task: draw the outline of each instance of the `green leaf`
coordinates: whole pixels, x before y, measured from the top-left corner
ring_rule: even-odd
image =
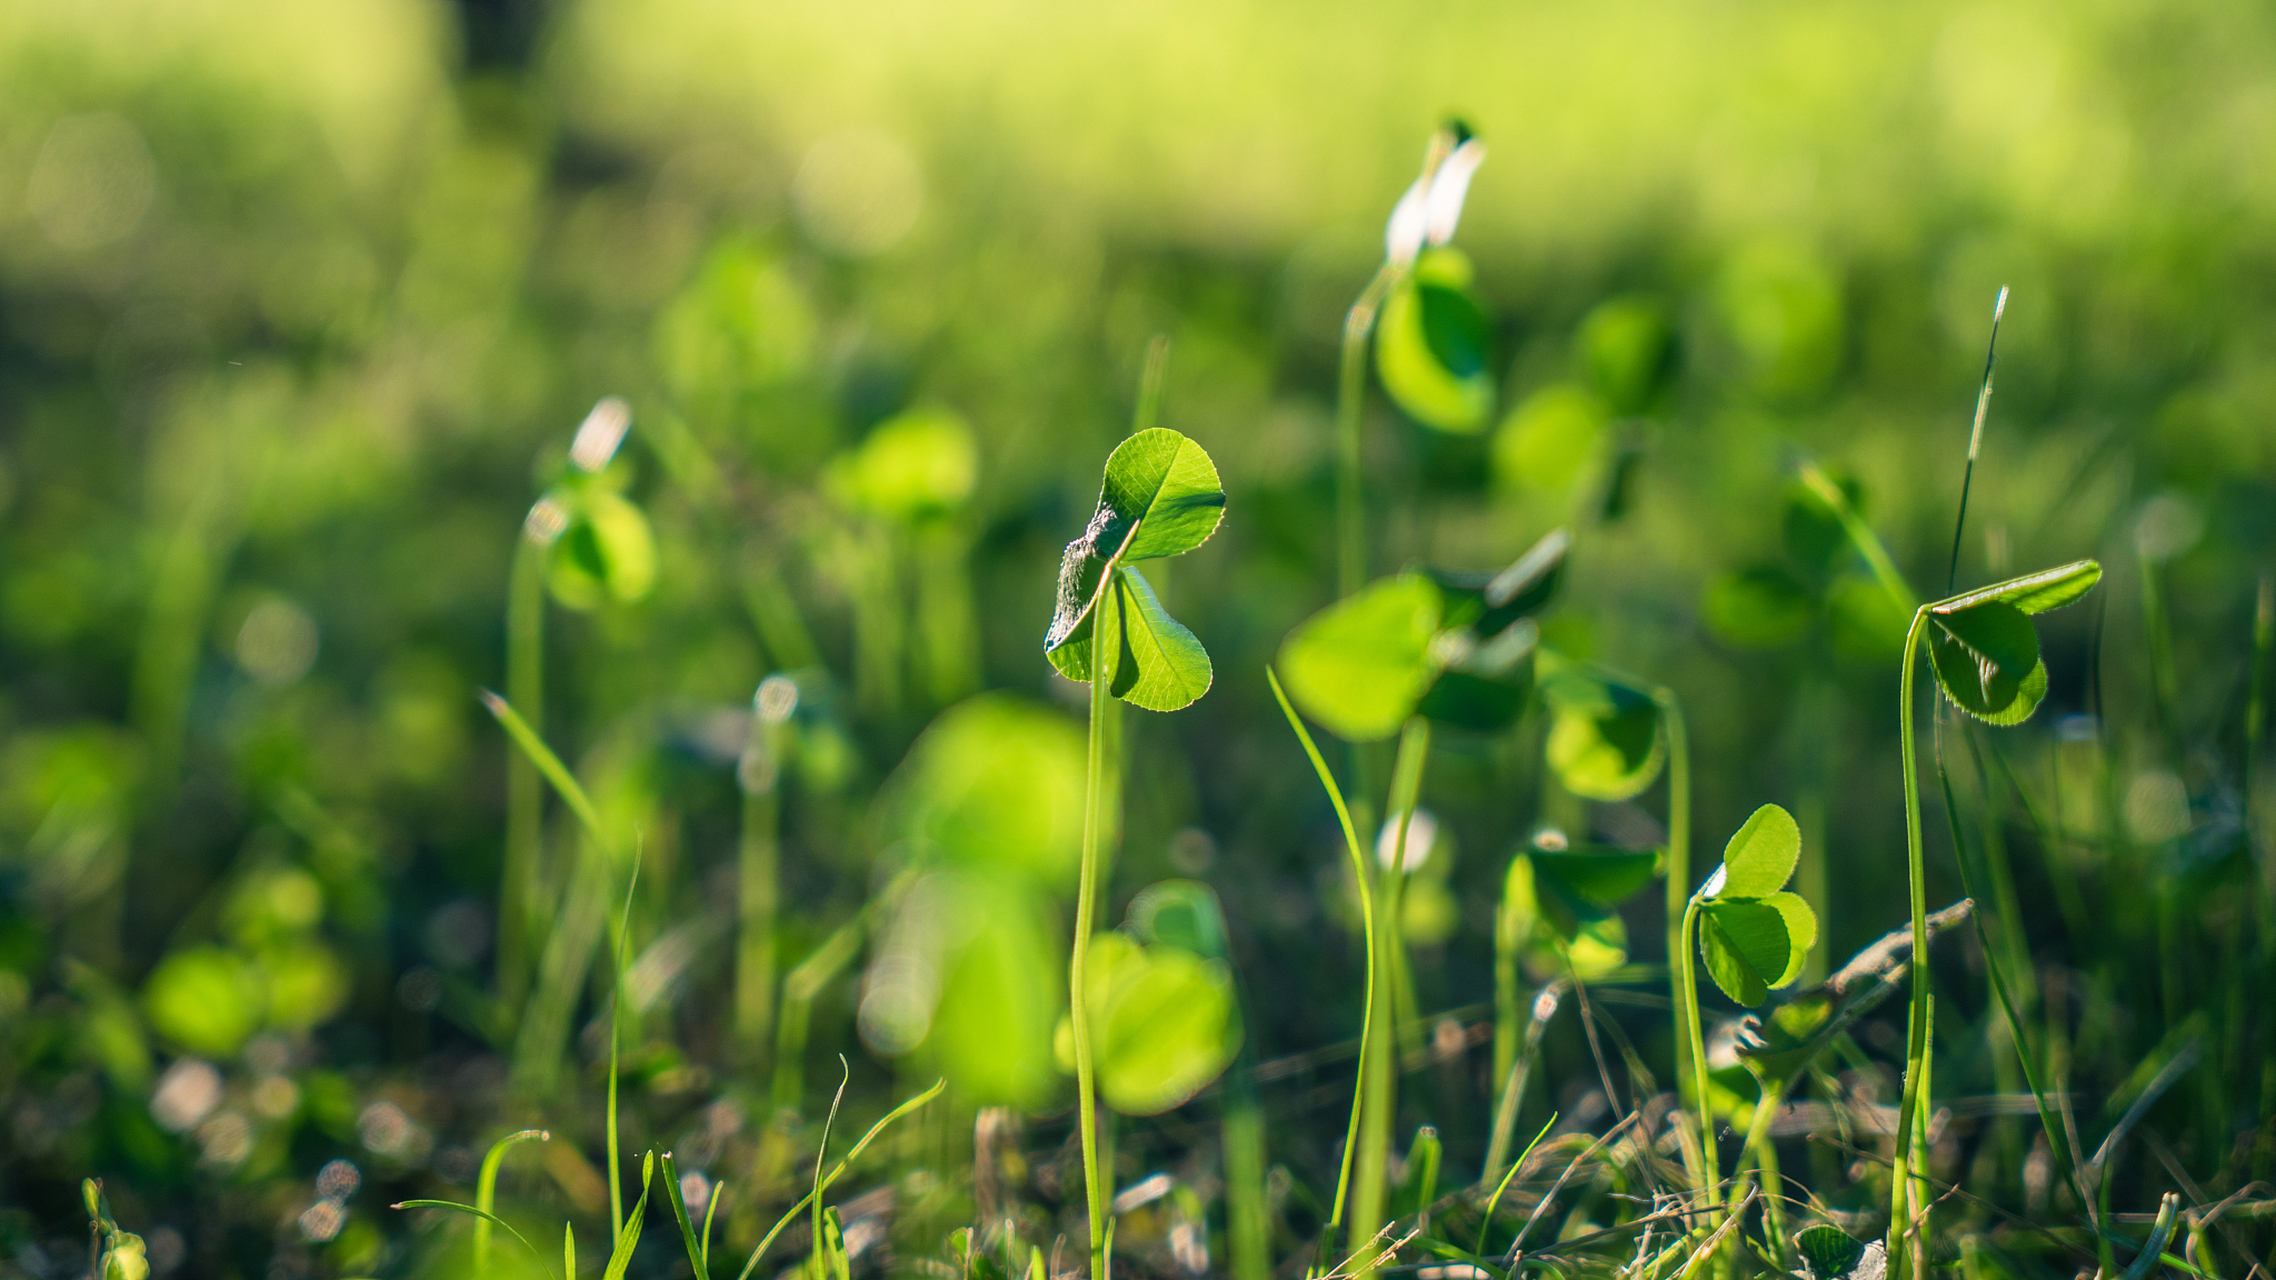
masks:
[[[1111,693],[1135,705],[1154,711],[1175,711],[1193,703],[1212,686],[1213,668],[1207,652],[1192,632],[1167,614],[1144,577],[1134,567],[1122,566],[1117,571],[1117,583],[1105,619],[1120,641],[1119,654],[1112,667]],[[1093,618],[1088,614],[1067,642],[1047,655],[1057,670],[1070,679],[1083,682],[1091,678]]]
[[[1793,643],[1807,631],[1812,618],[1814,601],[1808,589],[1788,570],[1778,565],[1757,565],[1718,576],[1703,589],[1700,614],[1711,632],[1727,643],[1744,648],[1769,649]]]
[[[2011,710],[2025,681],[2039,662],[2039,640],[2033,624],[2018,607],[1992,598],[1952,612],[1931,612],[1929,632],[1931,662],[1941,689],[1954,704],[1975,717],[1987,719]]]
[[[1630,297],[1607,300],[1593,309],[1581,324],[1575,341],[1581,368],[1590,385],[1618,415],[1630,416],[1644,413],[1653,406],[1674,368],[1676,352],[1674,332],[1664,308],[1652,299]]]
[[[604,1280],[622,1280],[630,1266],[641,1233],[646,1205],[650,1194],[654,1162],[653,1152],[643,1160],[642,1192],[626,1218],[604,1271]],[[672,1193],[678,1194],[675,1186]]]
[[[1290,633],[1280,649],[1276,664],[1290,695],[1304,714],[1350,742],[1374,741],[1390,736],[1412,715],[1439,672],[1432,659],[1432,642],[1441,627],[1442,595],[1434,583],[1418,573],[1379,580],[1313,616]]]
[[[1724,850],[1721,881],[1710,896],[1720,898],[1764,898],[1783,889],[1797,864],[1802,842],[1797,822],[1778,805],[1764,805],[1758,808],[1732,837]]]
[[[1045,652],[1050,655],[1088,635],[1089,615],[1099,599],[1098,585],[1107,565],[1177,555],[1197,547],[1213,533],[1222,517],[1225,495],[1214,465],[1201,447],[1175,431],[1156,427],[1128,437],[1108,458],[1098,506],[1083,534],[1065,547],[1053,618],[1046,635]]]
[[[2075,562],[2025,575],[1960,594],[1931,606],[1932,613],[1943,614],[1969,610],[1985,602],[1996,601],[2010,605],[2027,615],[2034,615],[2070,604],[2086,594],[2099,580],[2102,571],[2098,561],[2083,559]]]
[[[1839,1228],[1822,1224],[1806,1228],[1795,1236],[1795,1244],[1803,1259],[1810,1280],[1846,1280],[1857,1268],[1866,1251],[1866,1244],[1852,1238]]]
[[[1093,1043],[1093,1061],[1100,1095],[1116,1110],[1129,1115],[1155,1115],[1182,1104],[1220,1075],[1240,1048],[1242,1029],[1227,966],[1173,946],[1144,947],[1119,930],[1094,937],[1087,961],[1087,1003]],[[1056,1039],[1062,1068],[1073,1069],[1072,1023],[1062,1019]]]
[[[2048,687],[2048,674],[2043,660],[2037,660],[2030,671],[2019,684],[2012,700],[2002,710],[1978,716],[1984,722],[1995,726],[2006,727],[2021,723],[2030,717],[2044,698]]]
[[[548,581],[556,600],[572,609],[591,610],[606,602],[632,603],[646,596],[653,586],[657,569],[655,538],[644,515],[635,505],[609,490],[592,485],[572,500],[572,522],[550,546],[547,559]]]
[[[1432,655],[1448,662],[1415,709],[1433,721],[1483,733],[1495,732],[1516,722],[1529,704],[1534,684],[1533,660],[1539,632],[1530,620],[1522,620],[1481,645],[1475,643],[1469,630],[1440,633]]]
[[[1147,943],[1177,947],[1207,960],[1230,961],[1230,952],[1225,921],[1217,896],[1208,885],[1193,880],[1176,879],[1159,882],[1139,892],[1129,906],[1127,916],[1131,928]]]
[[[1779,892],[1762,899],[1763,903],[1778,911],[1782,918],[1786,930],[1790,951],[1787,967],[1775,976],[1765,975],[1767,983],[1773,989],[1784,987],[1797,979],[1803,970],[1808,954],[1817,941],[1818,926],[1815,914],[1803,898],[1791,892]]]
[[[850,1259],[846,1248],[839,1212],[835,1207],[826,1207],[821,1214],[822,1236],[814,1255],[815,1264],[812,1273],[816,1280],[850,1280]]]
[[[1771,976],[1785,973],[1792,960],[1792,948],[1783,913],[1763,901],[1711,899],[1701,905],[1699,948],[1713,982],[1734,1002],[1751,1007],[1766,1001]]]
[[[1595,452],[1598,440],[1609,424],[1609,408],[1591,392],[1578,385],[1559,383],[1538,390],[1513,408],[1497,430],[1491,445],[1492,470],[1498,487],[1511,492],[1554,494],[1569,489]]]
[[[1507,568],[1491,573],[1472,573],[1431,569],[1423,571],[1443,592],[1442,627],[1469,626],[1482,641],[1497,636],[1520,618],[1538,615],[1555,595],[1572,542],[1570,530],[1560,527],[1548,532]]]
[[[1490,324],[1471,287],[1473,268],[1459,250],[1441,247],[1424,253],[1386,301],[1376,328],[1376,362],[1385,390],[1403,411],[1420,423],[1444,431],[1467,434],[1482,430],[1492,409],[1495,385],[1487,367]]]
[[[1657,878],[1662,866],[1661,852],[1655,849],[1633,850],[1585,846],[1560,851],[1536,850],[1528,853],[1538,874],[1565,896],[1596,907],[1615,907]]]
[[[1596,674],[1545,651],[1541,659],[1541,690],[1554,716],[1546,744],[1546,757],[1568,792],[1606,802],[1628,799],[1645,789],[1658,775],[1666,750],[1657,707],[1646,693]]]
[[[971,429],[960,416],[943,408],[922,408],[903,413],[875,427],[860,446],[834,459],[824,476],[825,487],[834,500],[847,507],[911,523],[952,513],[967,503],[977,483],[978,453]]]

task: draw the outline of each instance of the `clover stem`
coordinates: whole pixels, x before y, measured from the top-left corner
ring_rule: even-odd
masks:
[[[1097,903],[1101,836],[1106,817],[1104,771],[1109,698],[1120,650],[1108,638],[1120,635],[1116,593],[1110,589],[1116,565],[1109,562],[1095,602],[1091,662],[1085,811],[1081,860],[1070,969],[1070,1020],[1075,1053],[1092,1280],[1103,1280],[1106,1274],[1106,1195],[1099,1158],[1093,1055],[1087,1015],[1087,958]]]
[[[1356,1255],[1365,1251],[1382,1224],[1388,1158],[1396,1101],[1398,1065],[1392,982],[1375,981],[1365,1034],[1368,1065],[1360,1077],[1361,1119],[1349,1243]],[[1406,722],[1394,761],[1389,805],[1396,826],[1393,862],[1375,871],[1389,909],[1375,934],[1373,967],[1389,978],[1397,973],[1403,947],[1398,912],[1406,858],[1405,843],[1419,791],[1430,742],[1430,721],[1418,716]],[[1372,1251],[1358,1259],[1361,1271],[1372,1270]],[[1363,879],[1370,873],[1363,864],[1359,869]]]
[[[1678,955],[1688,955],[1684,940],[1686,904],[1691,890],[1689,866],[1690,782],[1687,736],[1679,700],[1671,689],[1661,685],[1651,691],[1659,709],[1668,752],[1668,784],[1666,892],[1667,945],[1672,977]],[[1697,1045],[1695,1029],[1698,1020],[1695,1013],[1689,1022],[1677,1021],[1676,1063],[1679,1073]],[[1680,1007],[1685,998],[1682,991],[1670,992]],[[1690,1002],[1696,1007],[1695,989]]]
[[[1673,957],[1676,980],[1676,999],[1682,1014],[1681,1034],[1690,1046],[1689,1063],[1692,1070],[1694,1099],[1700,1119],[1701,1161],[1701,1184],[1707,1205],[1711,1207],[1719,1203],[1719,1177],[1713,1119],[1694,960],[1696,930],[1702,895],[1690,896],[1681,916]]]
[[[1749,1145],[1760,1173],[1768,1234],[1774,1255],[1782,1269],[1789,1265],[1783,1182],[1774,1139],[1770,1129],[1770,1121],[1784,1100],[1786,1084],[1764,1081],[1749,1134]]]
[[[1901,1274],[1908,1224],[1911,1136],[1925,1073],[1928,1030],[1927,940],[1923,843],[1915,755],[1914,686],[1917,649],[1928,618],[1927,606],[1916,608],[1901,649],[1900,706],[1900,746],[1905,806],[1909,897],[1912,932],[1911,997],[1903,1098],[1899,1108],[1893,1153],[1891,1219],[1885,1247],[1890,1275]]]
[[[543,784],[533,763],[509,741],[507,765],[507,814],[504,865],[499,905],[497,983],[500,1007],[518,1017],[528,988],[535,884],[542,852]],[[544,576],[546,545],[525,534],[519,535],[508,586],[506,691],[510,701],[535,733],[543,734]]]
[[[1367,346],[1382,302],[1398,269],[1389,260],[1382,264],[1347,313],[1341,339],[1337,408],[1338,458],[1337,514],[1338,530],[1338,598],[1349,597],[1361,587],[1366,574],[1366,541],[1361,470]]]

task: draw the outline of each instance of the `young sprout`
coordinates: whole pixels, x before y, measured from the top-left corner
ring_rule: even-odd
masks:
[[[1758,808],[1727,843],[1722,863],[1687,903],[1682,923],[1682,944],[1675,956],[1680,1014],[1683,1018],[1701,1132],[1702,1186],[1709,1205],[1719,1200],[1714,1116],[1693,961],[1693,940],[1713,982],[1732,1001],[1749,1007],[1763,1004],[1770,990],[1797,979],[1818,932],[1814,914],[1798,895],[1784,891],[1801,853],[1801,832],[1791,815],[1774,804]]]
[[[1134,562],[1183,554],[1206,542],[1222,519],[1226,496],[1213,463],[1202,447],[1175,431],[1158,427],[1139,431],[1117,447],[1106,462],[1098,504],[1086,530],[1065,549],[1059,578],[1057,603],[1045,640],[1045,655],[1062,676],[1089,683],[1089,729],[1083,845],[1070,974],[1070,1026],[1077,1080],[1093,1278],[1106,1276],[1109,1189],[1099,1160],[1096,1108],[1098,1046],[1090,1029],[1089,956],[1097,902],[1102,833],[1114,819],[1105,812],[1105,738],[1112,696],[1152,710],[1171,711],[1189,705],[1207,691],[1214,677],[1208,654],[1195,636],[1164,610]]]

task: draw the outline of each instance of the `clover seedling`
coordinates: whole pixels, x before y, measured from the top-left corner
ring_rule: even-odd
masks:
[[[1100,832],[1104,829],[1103,758],[1110,695],[1151,710],[1170,711],[1189,705],[1207,691],[1214,677],[1209,658],[1196,636],[1164,611],[1134,562],[1183,554],[1206,542],[1221,521],[1226,497],[1213,462],[1199,445],[1169,428],[1147,428],[1126,439],[1108,458],[1096,511],[1082,535],[1069,544],[1062,558],[1056,607],[1044,643],[1046,656],[1062,675],[1090,683],[1085,822],[1070,976],[1070,1024],[1078,1084],[1093,1276],[1106,1275],[1106,1192],[1096,1151],[1095,1081],[1087,969],[1097,890]]]
[[[1662,850],[1567,844],[1559,832],[1543,832],[1515,858],[1505,884],[1504,927],[1510,946],[1544,942],[1580,979],[1594,980],[1626,963],[1628,938],[1618,907],[1662,874],[1665,859]]]
[[[1953,704],[1977,719],[2002,726],[2020,723],[2033,712],[2046,693],[2048,680],[2032,616],[2075,602],[2095,585],[2102,571],[2097,561],[2082,560],[1958,595],[1926,607],[1931,663],[1940,688]]]
[[[1711,977],[1724,994],[1741,1005],[1760,1005],[1770,989],[1791,983],[1800,973],[1818,931],[1814,914],[1800,896],[1783,890],[1802,851],[1799,827],[1785,809],[1766,804],[1755,811],[1726,845],[1723,862],[1693,896],[1684,914],[1682,945],[1677,952],[1678,992],[1688,1032],[1706,1171],[1704,1182],[1712,1202],[1717,1181],[1710,1087],[1691,950],[1693,937]]]
[[[1485,158],[1485,146],[1457,121],[1434,139],[1424,173],[1397,204],[1386,228],[1386,269],[1395,273],[1376,332],[1377,367],[1386,390],[1405,412],[1428,427],[1465,434],[1481,430],[1492,407],[1495,386],[1486,366],[1490,324],[1472,288],[1474,271],[1466,255],[1450,247],[1470,182]]]
[[[1553,598],[1571,536],[1561,528],[1550,533],[1510,566],[1492,575],[1417,570],[1379,580],[1300,624],[1284,641],[1276,664],[1300,710],[1349,742],[1368,742],[1389,737],[1416,715],[1455,727],[1492,732],[1514,723],[1529,701],[1538,631],[1532,620]]]

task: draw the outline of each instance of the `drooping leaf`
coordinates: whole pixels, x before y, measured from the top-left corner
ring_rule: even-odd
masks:
[[[1933,612],[1939,614],[1955,613],[1970,610],[1986,602],[1997,601],[2010,605],[2027,615],[2034,615],[2070,604],[2085,595],[2099,580],[2102,570],[2098,562],[2091,559],[2082,560],[2010,579],[1955,596],[1931,606]]]
[[[1746,648],[1770,649],[1798,641],[1809,627],[1814,602],[1808,589],[1784,566],[1764,564],[1729,572],[1710,580],[1702,592],[1701,615],[1711,632],[1727,643]]]
[[[1546,746],[1546,757],[1567,790],[1584,797],[1608,802],[1626,799],[1642,791],[1657,777],[1666,748],[1657,705],[1643,692],[1544,653],[1540,671],[1542,692],[1554,715]]]
[[[1762,805],[1746,820],[1726,845],[1723,857],[1723,881],[1713,896],[1725,898],[1764,898],[1783,889],[1799,859],[1801,838],[1797,822],[1778,805]]]
[[[2021,610],[2001,600],[1987,599],[1961,610],[1932,612],[1928,628],[1932,666],[1941,689],[1954,704],[1970,714],[1985,719],[2011,710],[2025,681],[2039,662],[2039,643],[2035,627]]]
[[[1373,741],[1390,736],[1412,715],[1438,673],[1432,658],[1432,642],[1441,625],[1442,596],[1437,586],[1421,574],[1405,574],[1375,582],[1300,624],[1283,642],[1276,664],[1290,695],[1304,714],[1350,742]]]
[[[1213,680],[1213,667],[1207,652],[1192,632],[1166,613],[1146,579],[1132,566],[1119,566],[1110,606],[1105,611],[1105,622],[1119,641],[1117,658],[1111,665],[1110,693],[1148,710],[1173,711],[1185,707],[1207,692]],[[1071,638],[1047,655],[1057,670],[1071,680],[1082,682],[1090,680],[1095,609],[1086,612]]]
[[[1406,414],[1437,430],[1466,434],[1481,431],[1492,408],[1495,387],[1488,366],[1489,322],[1471,287],[1473,268],[1459,250],[1441,247],[1425,252],[1387,299],[1376,328],[1376,363],[1386,391]]]
[[[2018,686],[2015,695],[2002,710],[1978,716],[1983,722],[1996,726],[2005,727],[2021,723],[2029,718],[2044,698],[2048,687],[2048,674],[2043,660],[2037,660]]]
[[[1044,643],[1047,655],[1076,639],[1097,597],[1097,586],[1107,564],[1118,557],[1121,563],[1178,555],[1201,545],[1213,533],[1222,517],[1226,498],[1214,464],[1200,445],[1167,428],[1150,428],[1125,439],[1108,458],[1097,508],[1083,533],[1068,545],[1063,555],[1054,614]]]

